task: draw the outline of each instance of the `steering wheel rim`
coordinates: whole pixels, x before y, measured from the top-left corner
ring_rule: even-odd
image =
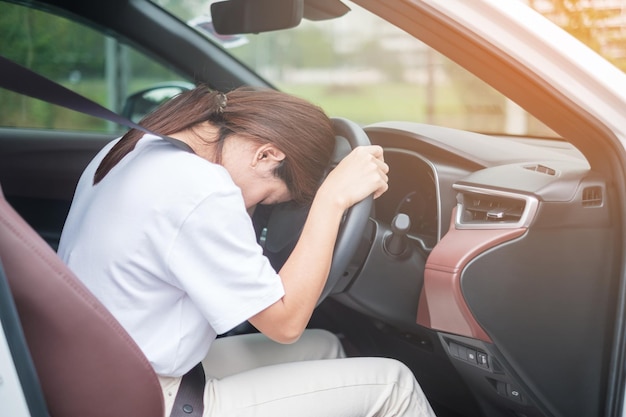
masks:
[[[318,305],[327,297],[331,294],[341,278],[344,274],[359,245],[370,215],[373,203],[373,196],[370,195],[347,210],[340,225],[335,245],[330,269],[326,283],[318,301]],[[369,138],[361,127],[353,121],[343,118],[331,118],[336,137],[337,135],[346,139],[352,149],[361,146],[366,146],[371,145]]]

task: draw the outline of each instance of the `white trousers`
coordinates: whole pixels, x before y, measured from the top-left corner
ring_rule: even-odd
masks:
[[[323,330],[307,330],[295,344],[284,345],[273,342],[261,334],[248,334],[216,339],[203,363],[207,379],[204,397],[204,417],[382,417],[386,416],[405,417],[435,416],[411,371],[399,361],[385,358],[346,358],[338,338],[331,333]],[[181,378],[159,377],[164,392],[166,416],[170,414]]]

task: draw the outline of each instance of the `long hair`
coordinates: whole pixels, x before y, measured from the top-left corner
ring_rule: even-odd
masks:
[[[269,89],[254,89],[242,87],[226,93],[211,90],[205,84],[184,92],[165,103],[142,119],[140,125],[163,136],[193,128],[207,121],[218,128],[217,138],[201,138],[216,145],[217,164],[221,162],[220,156],[224,141],[232,134],[238,134],[259,142],[273,144],[285,154],[285,158],[275,171],[275,175],[286,183],[293,200],[300,204],[307,204],[312,200],[321,182],[333,151],[335,142],[332,124],[322,109],[304,100],[288,94]],[[122,158],[134,149],[143,132],[131,128],[116,144],[103,159],[94,176],[94,184],[99,183]],[[201,129],[195,131],[201,137]]]

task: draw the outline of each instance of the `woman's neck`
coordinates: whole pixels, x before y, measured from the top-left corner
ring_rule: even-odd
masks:
[[[195,154],[211,162],[215,163],[218,159],[216,154],[217,150],[216,141],[218,137],[218,132],[217,128],[207,122],[179,132],[169,135],[172,137],[185,143],[191,147]]]

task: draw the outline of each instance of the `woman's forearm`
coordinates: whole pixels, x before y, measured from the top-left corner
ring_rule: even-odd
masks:
[[[326,282],[332,259],[338,229],[344,210],[338,200],[320,190],[312,205],[300,237],[293,251],[279,272],[285,291],[283,298],[273,305],[250,319],[251,323],[270,338],[282,343],[290,343],[297,340],[306,327]]]

